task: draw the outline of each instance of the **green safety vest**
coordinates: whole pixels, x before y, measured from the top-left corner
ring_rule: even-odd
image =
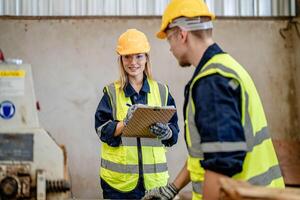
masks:
[[[128,192],[133,190],[137,185],[139,177],[139,159],[137,145],[137,138],[125,137],[121,137],[121,144],[117,147],[113,147],[103,142],[101,144],[101,160],[100,177],[108,183],[112,187],[123,192]],[[166,149],[158,138],[140,138],[142,154],[143,174],[145,189],[147,190],[166,185],[169,177],[167,166],[166,154]],[[128,108],[127,103],[132,104],[130,98],[126,97],[118,82],[115,82],[105,87],[105,89],[109,95],[112,107],[114,119],[122,121],[126,116]],[[153,80],[147,79],[150,87],[150,93],[147,94],[148,105],[153,106],[163,106],[167,105],[168,93],[168,89],[166,85],[163,85]],[[96,130],[99,132],[105,124]]]
[[[202,186],[204,179],[204,175],[205,171],[199,163],[203,158],[203,153],[242,151],[247,151],[245,159],[243,163],[243,168],[242,172],[235,174],[232,178],[239,180],[247,181],[252,184],[257,185],[275,187],[284,187],[284,182],[272,142],[267,130],[267,123],[262,104],[254,84],[251,78],[244,68],[228,54],[217,54],[210,59],[203,67],[196,77],[192,81],[189,90],[188,104],[185,111],[185,128],[186,142],[189,154],[187,167],[190,172],[190,177],[192,182],[193,192],[193,200],[198,199],[202,199]],[[243,127],[246,140],[245,142],[220,142],[201,142],[201,138],[199,133],[195,124],[195,106],[192,97],[192,90],[195,82],[202,78],[213,74],[219,74],[225,77],[232,79],[230,82],[234,87],[239,85],[241,89],[241,122]]]

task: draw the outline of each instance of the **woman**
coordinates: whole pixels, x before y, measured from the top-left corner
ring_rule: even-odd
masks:
[[[152,79],[151,67],[149,57],[150,46],[146,37],[143,33],[135,29],[129,29],[119,37],[117,48],[116,50],[119,56],[120,79],[104,88],[104,94],[98,106],[95,116],[95,125],[96,131],[102,143],[101,156],[100,179],[104,199],[141,199],[144,195],[146,190],[161,186],[167,185],[168,177],[167,163],[166,159],[164,146],[173,146],[177,141],[179,131],[177,114],[174,115],[168,124],[158,123],[154,124],[150,127],[150,131],[157,135],[156,139],[134,138],[122,137],[122,131],[132,115],[131,115],[135,108],[135,104],[144,104],[154,106],[175,105],[174,99],[170,94],[167,86],[159,83]],[[128,105],[132,105],[128,110]]]

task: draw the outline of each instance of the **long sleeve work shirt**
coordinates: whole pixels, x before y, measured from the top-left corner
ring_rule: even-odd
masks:
[[[195,104],[195,122],[201,138],[201,143],[210,142],[230,142],[245,141],[244,131],[241,122],[241,90],[240,86],[234,87],[230,83],[231,79],[220,75],[221,74],[213,74],[199,79],[195,84],[192,91],[192,97]],[[200,163],[203,168],[209,170],[217,172],[228,176],[232,176],[242,170],[243,162],[246,155],[246,151],[236,151],[232,152],[224,152],[204,153],[204,159]],[[185,97],[184,110],[185,110],[189,93],[188,89],[193,79],[200,71],[207,61],[215,55],[218,54],[224,53],[220,47],[216,44],[212,44],[205,52],[196,68],[193,76],[185,88]]]

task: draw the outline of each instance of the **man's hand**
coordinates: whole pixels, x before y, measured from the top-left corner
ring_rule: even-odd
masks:
[[[164,186],[152,189],[153,190],[146,191],[146,193],[142,200],[154,200],[152,199],[159,200],[172,200],[178,193],[178,189],[171,183],[169,183],[165,186]]]
[[[166,140],[171,138],[173,133],[172,132],[172,131],[168,125],[169,124],[160,123],[156,123],[150,126],[150,131],[154,134],[160,139],[162,140]]]
[[[129,122],[133,115],[133,113],[137,108],[137,104],[133,105],[128,108],[127,114],[123,121],[125,126],[127,126],[128,122]]]

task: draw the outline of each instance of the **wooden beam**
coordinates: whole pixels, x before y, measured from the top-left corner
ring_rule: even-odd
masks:
[[[221,185],[220,194],[220,200],[299,200],[300,198],[300,190],[298,189],[293,189],[287,188],[283,189],[267,188],[268,187],[255,186],[251,185],[248,183],[228,178],[221,178],[220,181]]]

